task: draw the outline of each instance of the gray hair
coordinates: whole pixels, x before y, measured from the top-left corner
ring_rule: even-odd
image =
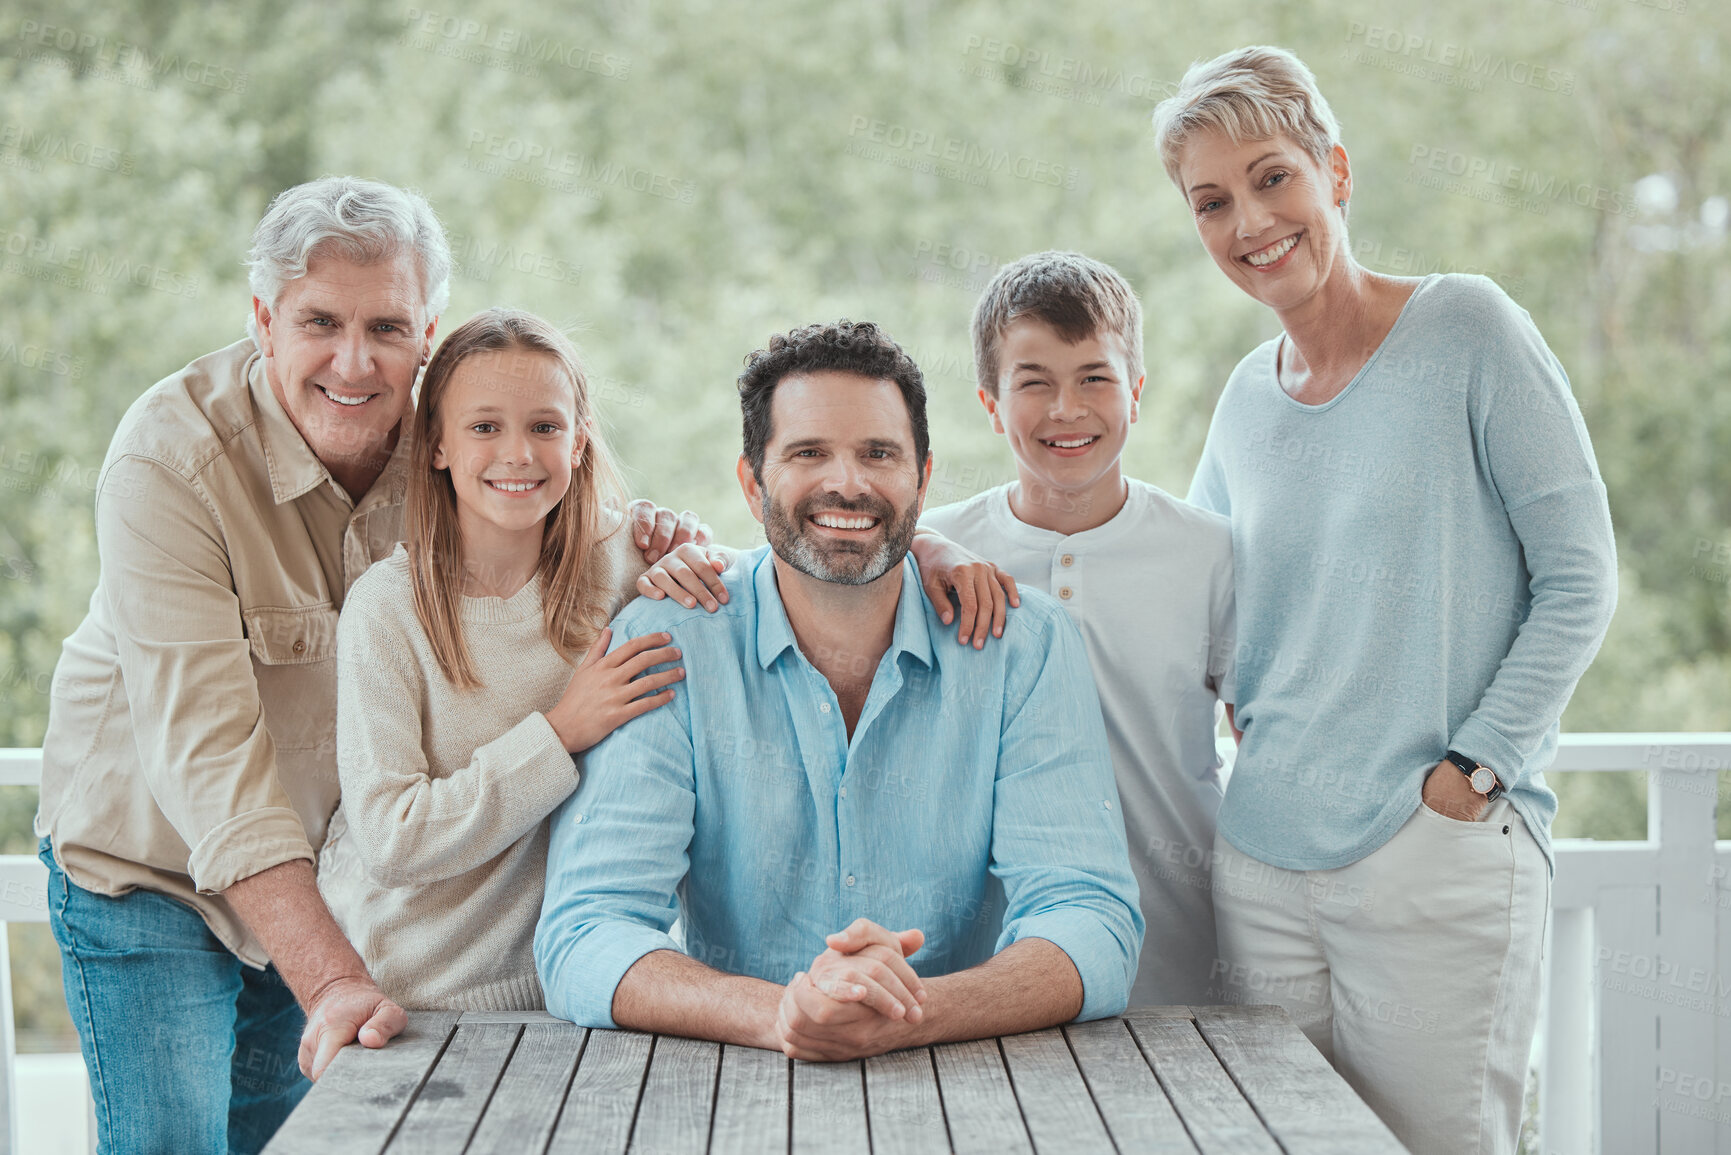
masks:
[[[430,205],[418,192],[352,176],[327,176],[286,189],[273,200],[255,230],[247,261],[251,293],[274,310],[285,283],[305,276],[311,259],[333,251],[345,258],[365,265],[391,259],[407,249],[415,255],[420,274],[422,299],[429,316],[439,316],[449,303],[452,256],[445,233]],[[259,339],[255,316],[249,311],[246,330],[256,343]]]
[[[1320,165],[1325,165],[1332,149],[1339,143],[1340,126],[1309,68],[1289,50],[1270,46],[1249,46],[1190,66],[1174,94],[1154,109],[1153,122],[1158,150],[1167,175],[1177,186],[1185,143],[1200,132],[1220,132],[1235,144],[1286,136]]]

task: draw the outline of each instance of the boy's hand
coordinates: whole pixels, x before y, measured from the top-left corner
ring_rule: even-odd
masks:
[[[950,604],[952,590],[960,607],[958,642],[965,645],[972,641],[976,649],[983,649],[989,628],[991,637],[1002,637],[1007,605],[1019,608],[1019,594],[1014,579],[1002,569],[932,530],[922,528],[917,530],[910,548],[920,569],[925,593],[946,626],[957,617]]]
[[[688,542],[674,548],[637,579],[636,588],[641,595],[658,600],[670,595],[687,608],[693,608],[700,602],[709,613],[728,601],[728,594],[718,575],[732,564],[735,552],[720,546],[703,546]]]
[[[545,715],[566,750],[574,754],[590,748],[622,723],[673,700],[671,684],[685,677],[682,666],[643,677],[652,666],[677,660],[682,655],[666,633],[647,634],[632,639],[611,653],[606,653],[612,635],[610,627],[603,629],[581,662],[560,699]]]
[[[676,546],[689,541],[706,546],[713,540],[710,528],[692,511],[677,513],[666,507],[661,507],[647,499],[636,499],[629,504],[627,512],[632,539],[642,553],[646,564],[653,564]]]

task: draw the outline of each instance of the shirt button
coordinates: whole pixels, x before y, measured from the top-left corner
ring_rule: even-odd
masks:
[[[1062,600],[1067,600],[1071,599],[1073,595],[1073,591],[1071,587],[1060,587],[1059,595]]]
[[[851,887],[855,886],[855,875],[850,874],[845,877],[844,881],[846,886]]]
[[[1064,554],[1061,558],[1061,564],[1066,567],[1071,567],[1074,563],[1074,557],[1070,554]]]
[[[306,649],[306,643],[302,640],[297,639],[292,646],[293,652],[298,655],[304,653]]]
[[[575,822],[582,823],[586,820],[586,815],[580,812],[576,814]]]
[[[848,793],[847,788],[844,786],[839,789],[839,796],[845,799]]]
[[[832,712],[829,703],[825,702],[820,704],[819,709],[821,713],[826,714]]]

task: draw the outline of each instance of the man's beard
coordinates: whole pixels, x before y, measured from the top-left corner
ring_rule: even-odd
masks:
[[[765,489],[763,507],[765,534],[775,554],[795,569],[821,581],[846,585],[864,585],[876,580],[902,561],[909,549],[917,526],[919,507],[916,500],[899,518],[893,506],[879,498],[849,502],[832,495],[815,497],[797,506],[792,517]],[[820,539],[808,521],[812,515],[830,511],[879,519],[873,536],[856,542]]]

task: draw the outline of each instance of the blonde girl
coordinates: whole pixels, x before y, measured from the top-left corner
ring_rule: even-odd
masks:
[[[681,667],[649,671],[679,659],[664,633],[634,638],[609,654],[606,623],[631,595],[644,566],[613,508],[617,487],[576,350],[555,327],[530,313],[493,308],[452,331],[427,367],[414,416],[405,544],[354,584],[339,623],[337,760],[343,795],[320,860],[320,890],[384,993],[406,1008],[530,1010],[543,1006],[530,943],[541,901],[547,831],[544,819],[579,783],[579,754],[620,724],[671,700]]]

